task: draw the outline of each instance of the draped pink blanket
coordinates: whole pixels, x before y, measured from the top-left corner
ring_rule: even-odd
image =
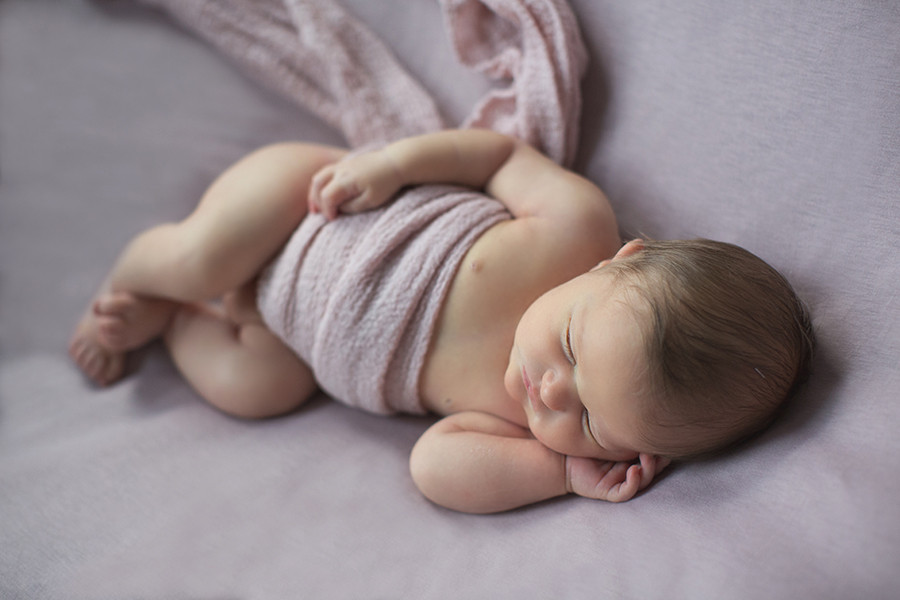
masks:
[[[381,209],[328,222],[319,214],[307,217],[260,280],[257,303],[268,326],[311,367],[321,388],[346,403],[377,413],[423,412],[417,383],[442,304],[465,253],[485,230],[509,216],[501,204],[483,194],[450,186],[423,186],[406,191]],[[435,102],[370,31],[331,0],[253,0],[143,0],[164,7],[260,79],[341,130],[353,147],[386,142],[443,128]],[[587,60],[574,17],[563,0],[442,0],[446,24],[460,61],[503,83],[478,102],[463,126],[490,128],[526,140],[558,162],[568,165],[574,158],[580,109],[580,82]]]
[[[401,66],[387,47],[361,22],[350,15],[335,0],[139,0],[146,4],[162,7],[185,26],[202,36],[263,84],[279,92],[341,131],[353,148],[444,128],[444,123],[431,96]],[[460,61],[497,81],[499,86],[477,103],[464,125],[493,129],[527,141],[561,164],[570,165],[576,153],[581,105],[580,84],[588,60],[575,18],[566,0],[439,0],[452,44]]]

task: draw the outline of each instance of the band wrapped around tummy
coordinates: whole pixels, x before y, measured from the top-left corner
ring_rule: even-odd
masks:
[[[382,415],[396,412],[425,413],[419,394],[419,379],[429,345],[444,300],[462,258],[482,233],[510,215],[499,202],[482,194],[455,186],[420,186],[404,192],[384,208],[355,215],[345,215],[330,223],[322,215],[310,215],[302,222],[281,253],[260,277],[257,302],[266,324],[311,367],[321,388],[335,399]]]

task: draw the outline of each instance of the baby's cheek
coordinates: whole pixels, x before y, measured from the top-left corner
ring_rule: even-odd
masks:
[[[515,364],[514,360],[510,359],[507,369],[504,375],[504,387],[511,398],[518,398],[520,394],[519,388],[522,384],[521,379],[518,375],[517,365]]]

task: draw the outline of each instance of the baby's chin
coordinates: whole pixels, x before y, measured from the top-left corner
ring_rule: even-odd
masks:
[[[511,357],[508,363],[504,376],[504,386],[508,395],[512,398],[518,399],[518,385],[521,379],[519,372],[517,363]]]

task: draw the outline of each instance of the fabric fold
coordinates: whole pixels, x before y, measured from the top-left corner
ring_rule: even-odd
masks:
[[[199,35],[240,66],[250,76],[308,110],[343,133],[352,148],[442,129],[446,126],[434,99],[403,67],[388,47],[364,24],[333,0],[138,0],[164,10],[185,27]],[[561,164],[572,165],[577,147],[581,104],[580,81],[586,70],[587,56],[574,13],[564,0],[440,0],[448,35],[459,60],[499,83],[480,100],[462,126],[493,129],[527,141]]]

